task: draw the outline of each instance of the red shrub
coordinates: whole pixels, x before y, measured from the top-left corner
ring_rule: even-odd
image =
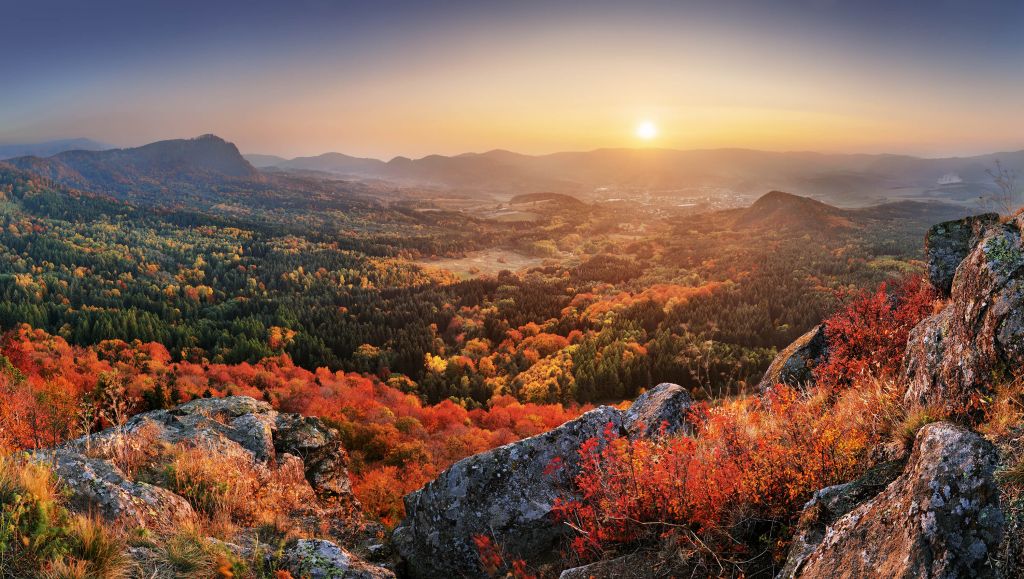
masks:
[[[874,292],[862,293],[842,310],[825,321],[825,331],[828,342],[829,356],[827,361],[814,370],[817,386],[831,390],[846,387],[860,377],[894,377],[900,370],[910,330],[933,311],[935,295],[930,285],[918,275],[890,288],[884,283]]]

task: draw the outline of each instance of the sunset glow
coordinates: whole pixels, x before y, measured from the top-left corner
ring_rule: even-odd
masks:
[[[644,140],[651,140],[658,136],[658,128],[652,121],[644,121],[636,126],[635,134],[638,138]]]
[[[342,2],[164,3],[126,11],[116,1],[82,3],[64,0],[60,10],[25,1],[9,7],[8,21],[20,23],[0,40],[4,53],[23,55],[2,65],[13,82],[0,95],[0,143],[84,136],[123,146],[211,132],[231,138],[243,151],[295,156],[333,151],[380,158],[450,154],[501,148],[529,154],[637,146],[652,138],[636,132],[638,122],[658,118],[657,146],[678,149],[736,147],[776,150],[958,154],[1019,148],[1024,126],[1019,100],[1024,78],[1007,72],[1024,56],[1024,40],[1014,24],[1024,21],[1024,5],[1006,2],[948,2],[924,8],[918,4],[792,1],[769,3],[742,0],[731,10],[708,0],[628,3],[593,1],[585,9],[572,3],[516,2],[389,3],[385,6]],[[23,51],[41,38],[47,38],[47,50]]]

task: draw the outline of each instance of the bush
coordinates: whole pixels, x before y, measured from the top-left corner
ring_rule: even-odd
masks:
[[[934,311],[935,295],[930,285],[919,275],[890,286],[884,283],[874,292],[860,294],[846,307],[825,321],[825,332],[828,342],[828,360],[814,369],[815,381],[819,388],[834,390],[844,388],[863,378],[896,376],[901,368],[910,330]]]

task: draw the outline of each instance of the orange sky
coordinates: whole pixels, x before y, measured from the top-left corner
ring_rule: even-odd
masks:
[[[909,2],[792,0],[774,3],[693,1],[624,3],[460,2],[434,6],[398,1],[378,5],[324,2],[224,4],[118,10],[115,1],[99,0],[86,8],[69,1],[64,12],[32,13],[32,5],[19,6],[22,25],[0,41],[0,50],[23,57],[7,61],[7,79],[17,79],[0,94],[0,143],[84,136],[123,146],[213,132],[237,143],[243,151],[296,156],[333,151],[383,158],[505,149],[529,153],[639,146],[678,148],[746,147],[779,150],[960,154],[1024,148],[1024,74],[1019,72],[1024,38],[1012,25],[1021,5],[1007,2],[954,2],[926,9]],[[634,128],[646,119],[659,126],[657,139],[637,140]],[[49,39],[43,49],[26,48],[42,37]]]

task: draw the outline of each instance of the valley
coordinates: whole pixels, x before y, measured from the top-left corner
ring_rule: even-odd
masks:
[[[375,563],[416,576],[478,572],[481,560],[498,574],[513,563],[487,549],[515,549],[526,557],[524,565],[546,576],[559,566],[529,558],[543,541],[518,544],[518,527],[494,528],[456,569],[412,566],[425,548],[413,523],[434,507],[414,502],[438,477],[459,477],[458,465],[534,435],[549,437],[568,454],[533,459],[522,468],[545,470],[548,459],[580,470],[544,493],[562,493],[564,485],[605,483],[605,475],[587,468],[616,468],[621,454],[599,454],[576,467],[576,447],[614,436],[588,416],[642,411],[636,397],[673,388],[669,401],[686,402],[666,423],[702,438],[624,439],[607,447],[676,461],[691,455],[701,475],[791,489],[789,495],[761,495],[718,481],[743,504],[787,525],[814,489],[854,478],[872,463],[865,455],[902,423],[843,424],[843,412],[875,412],[864,398],[807,398],[780,385],[774,398],[760,398],[766,369],[783,349],[827,318],[831,333],[853,322],[847,352],[813,375],[838,393],[867,369],[880,379],[896,375],[909,329],[934,307],[922,279],[931,270],[920,242],[932,225],[972,213],[962,204],[910,200],[846,208],[777,190],[745,198],[590,198],[551,192],[479,196],[373,181],[351,181],[255,169],[228,141],[209,135],[111,152],[78,152],[0,162],[0,326],[0,446],[8,450],[48,448],[122,424],[131,416],[160,416],[190,402],[232,413],[290,412],[319,418],[342,453],[350,513],[341,516],[329,500],[307,515],[334,529],[325,536]],[[224,540],[242,540],[260,517],[275,513],[272,535],[288,543],[312,531],[268,505],[257,512],[208,506],[165,472],[181,468],[191,443],[151,452],[145,442],[114,430],[110,436],[142,454],[120,469],[182,496],[200,520],[222,520]],[[780,567],[785,553],[760,541],[790,539],[782,530],[760,536],[735,528],[724,536],[704,535],[720,558],[761,549],[770,554],[735,567],[756,576]],[[562,564],[611,558],[621,546],[660,542],[628,525],[599,540],[569,537]],[[724,494],[649,513],[614,502],[629,519],[674,517],[693,522],[686,509],[704,509],[700,525],[732,525]],[[610,533],[584,502],[559,503],[556,511],[597,533]],[[811,424],[848,445],[826,446],[785,431],[786,425]],[[201,556],[252,574],[257,566],[236,551],[214,549]],[[236,471],[265,481],[287,476],[278,466],[243,460]],[[780,461],[788,468],[767,484],[741,462]],[[663,466],[640,462],[633,467],[650,470],[651,493],[671,493]],[[799,448],[833,457],[808,474],[795,474],[812,455],[780,457]],[[772,446],[725,434],[748,419]],[[592,433],[560,443],[557,434],[577,421]],[[454,553],[464,551],[466,536],[439,526]],[[738,444],[730,462],[712,458],[718,444]],[[160,565],[165,553],[149,550],[137,565]],[[209,469],[188,475],[215,485],[221,475]],[[890,404],[896,390],[884,389],[869,404]],[[621,501],[623,496],[583,494],[581,500]],[[876,324],[906,318],[895,335]],[[863,308],[872,313],[861,321],[845,321]],[[120,464],[117,450],[96,458]],[[93,460],[87,455],[61,455],[63,461]],[[707,571],[704,554],[688,562]],[[861,331],[878,340],[868,348]]]

